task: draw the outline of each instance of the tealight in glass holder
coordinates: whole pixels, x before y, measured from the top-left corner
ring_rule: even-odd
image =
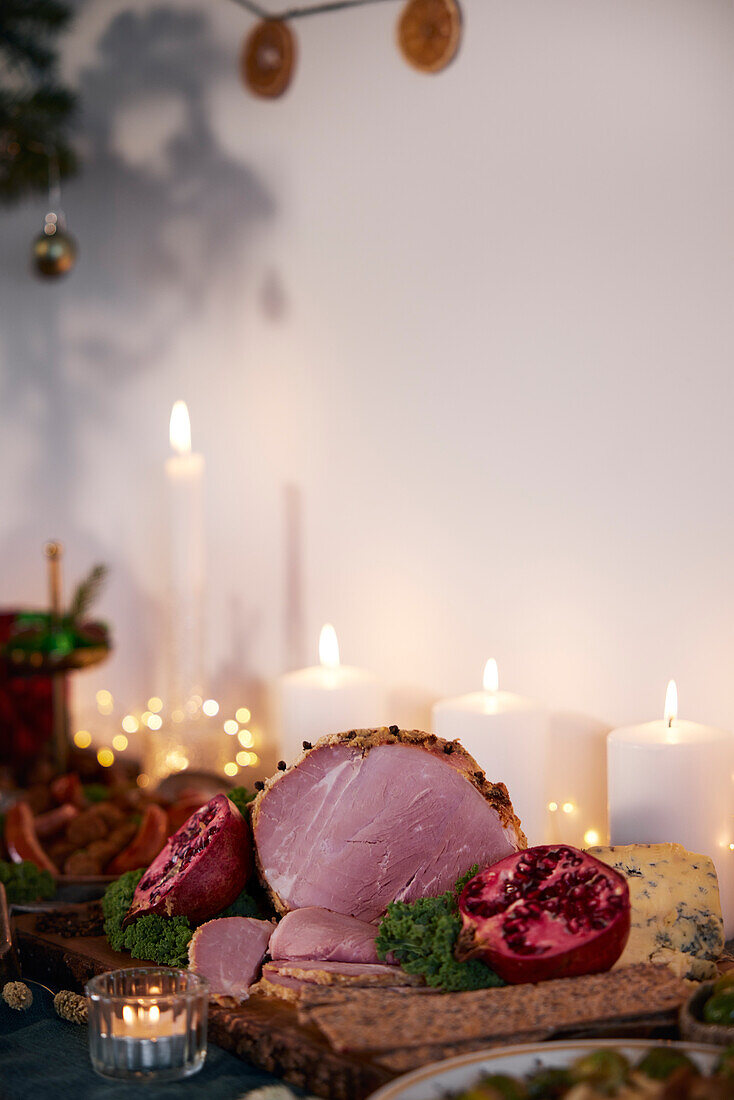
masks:
[[[197,1072],[205,1061],[207,1044],[208,984],[205,979],[187,971],[158,967],[142,967],[112,971],[93,978],[85,985],[89,1001],[89,1043],[92,1066],[97,1073],[109,1078],[145,1081],[170,1081],[187,1077]]]

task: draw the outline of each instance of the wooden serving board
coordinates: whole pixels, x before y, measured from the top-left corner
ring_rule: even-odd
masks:
[[[335,1052],[316,1026],[299,1024],[296,1007],[285,1002],[254,997],[236,1010],[209,1004],[209,1040],[249,1062],[317,1095],[343,1100],[360,1100],[396,1076],[362,1056]],[[86,981],[94,975],[118,968],[147,965],[110,949],[105,936],[67,939],[55,934],[35,931],[36,914],[22,914],[14,918],[15,935],[24,976],[50,986],[82,991]]]
[[[633,1005],[616,1019],[596,1020],[592,1026],[581,1021],[563,1028],[548,1026],[536,1031],[487,1039],[481,1036],[457,1043],[448,1025],[444,1037],[410,1035],[405,1046],[388,1050],[360,1049],[358,1038],[361,1019],[368,1020],[371,1011],[379,1021],[382,990],[327,990],[323,997],[316,988],[313,998],[299,1006],[255,995],[243,1005],[234,1009],[209,1004],[209,1040],[239,1057],[317,1095],[338,1100],[361,1100],[400,1073],[449,1055],[500,1043],[556,1038],[626,1037],[676,1038],[677,1009],[652,1011]],[[109,970],[145,964],[111,950],[104,937],[63,938],[59,934],[36,931],[36,914],[19,914],[13,922],[24,976],[58,988],[72,988],[80,991],[91,976]],[[405,991],[406,1019],[417,1006],[416,998],[445,1006],[447,1024],[452,1012],[461,1014],[464,1004],[480,1020],[482,1011],[473,1002],[480,994],[435,994],[421,989]],[[358,1037],[351,1045],[341,1042],[340,1020],[351,1018]],[[400,994],[386,989],[383,1002],[403,1016]],[[482,991],[507,994],[511,991]]]

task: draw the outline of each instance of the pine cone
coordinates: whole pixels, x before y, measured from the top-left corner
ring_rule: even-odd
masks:
[[[88,1020],[88,1004],[84,996],[68,990],[62,990],[54,996],[54,1006],[56,1011],[61,1018],[76,1024],[86,1024]]]
[[[33,1002],[33,996],[31,990],[22,982],[16,981],[6,983],[2,991],[3,1000],[13,1009],[20,1011],[24,1011],[28,1009]]]

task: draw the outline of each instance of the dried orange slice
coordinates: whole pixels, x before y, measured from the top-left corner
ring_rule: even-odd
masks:
[[[461,35],[461,12],[456,0],[409,0],[398,21],[397,32],[398,45],[405,59],[418,70],[425,72],[439,72],[449,64],[457,52]]]
[[[286,24],[277,20],[264,20],[257,24],[247,37],[244,43],[241,58],[241,74],[246,86],[255,94],[262,97],[271,98],[280,96],[289,86],[295,61],[296,52],[294,36]]]

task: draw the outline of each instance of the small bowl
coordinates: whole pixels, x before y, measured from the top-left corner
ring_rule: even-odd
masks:
[[[734,1025],[725,1025],[709,1023],[703,1019],[703,1011],[705,1003],[713,993],[715,983],[711,981],[701,984],[696,991],[681,1007],[679,1011],[679,1027],[682,1037],[687,1040],[721,1046],[727,1046],[734,1045]]]

